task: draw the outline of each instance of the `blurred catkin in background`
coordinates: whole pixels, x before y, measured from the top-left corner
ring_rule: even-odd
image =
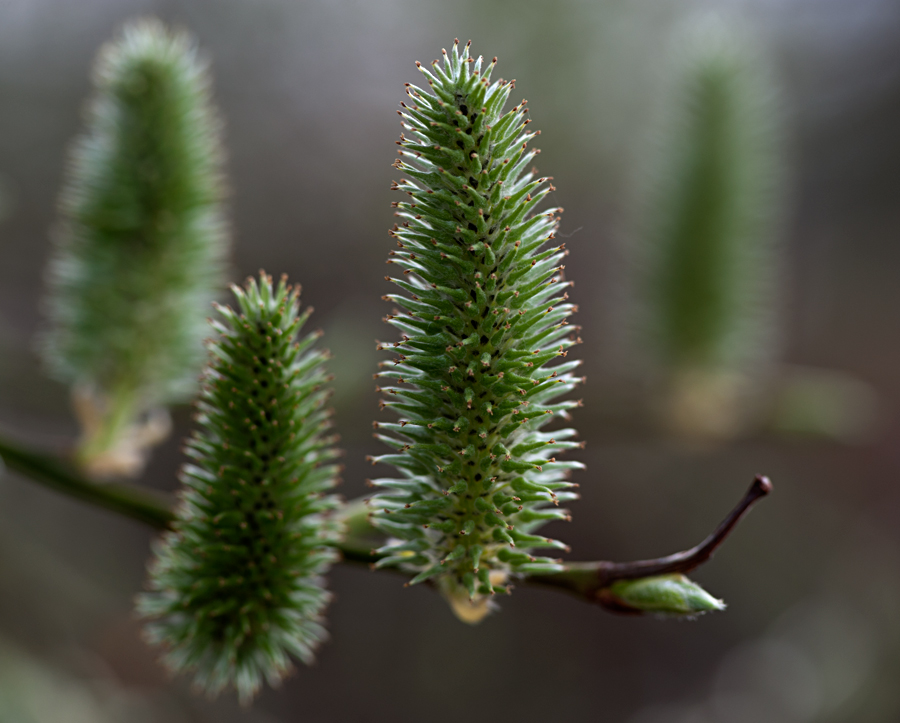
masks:
[[[667,429],[692,436],[729,437],[739,433],[759,410],[765,388],[771,384],[782,322],[779,285],[783,254],[778,234],[785,207],[785,167],[781,111],[765,65],[747,40],[716,16],[684,28],[673,47],[668,93],[654,142],[648,143],[644,186],[636,212],[635,289],[640,342],[650,361],[658,410]]]
[[[72,387],[73,404],[83,430],[77,456],[88,471],[100,475],[134,475],[144,467],[146,449],[167,436],[169,424],[166,406],[192,397],[204,355],[202,346],[210,304],[222,284],[228,238],[222,203],[224,194],[219,120],[211,104],[209,76],[194,42],[186,33],[169,31],[156,19],[130,22],[115,39],[100,50],[94,71],[95,96],[88,110],[87,130],[73,148],[61,204],[63,219],[49,273],[48,328],[42,349],[49,371]]]

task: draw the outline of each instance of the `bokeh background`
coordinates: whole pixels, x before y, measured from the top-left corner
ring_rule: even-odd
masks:
[[[776,489],[696,578],[730,605],[727,612],[688,623],[616,617],[556,593],[520,587],[497,615],[472,628],[460,624],[430,589],[402,589],[400,578],[342,566],[334,570],[329,642],[314,668],[305,668],[244,711],[228,696],[212,703],[192,695],[183,679],[170,683],[141,639],[130,605],[142,582],[152,531],[45,491],[9,472],[0,479],[0,723],[106,722],[607,720],[631,723],[887,723],[900,720],[900,135],[900,5],[890,0],[748,0],[726,2],[448,0],[0,0],[0,424],[4,433],[36,446],[63,451],[77,434],[65,389],[43,376],[34,351],[46,261],[67,146],[79,130],[93,53],[128,18],[149,13],[192,30],[211,59],[218,103],[226,124],[234,232],[233,279],[264,269],[299,280],[335,355],[337,421],[346,451],[345,496],[363,494],[377,401],[371,378],[379,357],[373,340],[392,334],[381,322],[393,197],[389,190],[404,82],[417,82],[414,60],[429,61],[455,38],[473,39],[473,52],[500,56],[499,74],[514,78],[541,133],[540,171],[555,176],[580,314],[587,385],[575,422],[587,444],[574,523],[552,532],[573,544],[573,559],[630,559],[664,554],[694,544],[712,528],[759,471],[771,475]],[[620,392],[629,373],[626,266],[635,176],[663,87],[672,34],[714,5],[756,42],[780,88],[789,174],[780,359],[845,374],[870,393],[868,421],[841,439],[779,434],[760,429],[726,445],[685,444],[656,433],[630,414]],[[142,483],[171,491],[190,415],[180,409],[175,438],[155,455]]]

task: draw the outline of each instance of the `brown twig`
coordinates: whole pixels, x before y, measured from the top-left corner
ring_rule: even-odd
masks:
[[[171,510],[172,502],[168,495],[134,485],[114,483],[98,483],[83,476],[54,457],[27,449],[12,441],[0,438],[0,458],[6,467],[50,488],[94,505],[139,521],[159,529],[166,529],[175,518]]]
[[[674,573],[689,573],[707,561],[728,536],[739,521],[758,500],[771,492],[772,484],[767,477],[757,476],[751,486],[738,504],[708,537],[695,547],[662,558],[618,563],[605,561],[568,563],[562,572],[528,576],[527,583],[563,589],[616,612],[633,612],[618,604],[606,590],[617,580],[634,579]]]
[[[618,603],[607,589],[617,580],[641,578],[672,573],[688,573],[707,561],[728,536],[740,519],[756,501],[771,492],[772,484],[766,477],[757,476],[742,500],[709,536],[697,546],[662,558],[620,563],[604,561],[567,563],[561,572],[531,575],[524,578],[522,583],[564,590],[616,612],[634,612]],[[51,488],[84,501],[142,522],[158,529],[167,529],[174,520],[170,499],[151,490],[128,484],[97,483],[79,474],[53,457],[26,449],[14,442],[0,437],[0,454],[7,467]],[[336,544],[345,562],[371,565],[381,557],[371,549],[382,544],[384,536],[369,524],[367,510],[362,500],[347,502],[341,515],[347,530],[345,539]]]

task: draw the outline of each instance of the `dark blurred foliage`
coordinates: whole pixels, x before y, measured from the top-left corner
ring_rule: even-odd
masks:
[[[0,483],[0,721],[294,721],[623,720],[631,723],[888,722],[900,718],[900,422],[900,283],[900,6],[887,0],[746,0],[727,3],[731,21],[757,36],[781,86],[792,164],[783,354],[787,362],[849,371],[877,389],[881,420],[878,430],[854,445],[762,434],[727,446],[687,448],[615,419],[616,381],[627,365],[622,256],[634,169],[659,99],[669,37],[710,3],[487,0],[395,2],[305,1],[4,0],[0,7],[0,417],[4,430],[48,449],[64,449],[76,435],[66,390],[45,378],[33,354],[45,265],[67,146],[79,131],[93,54],[126,18],[148,13],[191,29],[212,58],[216,97],[225,119],[236,238],[233,279],[264,269],[299,281],[335,355],[337,421],[346,451],[345,495],[363,494],[377,401],[370,376],[378,359],[373,340],[392,334],[381,322],[391,216],[389,187],[404,83],[417,81],[413,60],[430,61],[456,37],[473,40],[473,52],[500,56],[499,75],[515,79],[542,133],[540,171],[554,176],[568,247],[588,384],[575,423],[588,444],[573,523],[547,532],[570,541],[578,558],[628,559],[666,553],[693,544],[712,527],[759,471],[771,475],[776,488],[696,578],[730,608],[690,624],[614,617],[574,599],[520,587],[497,615],[472,628],[461,625],[429,589],[404,589],[396,577],[341,566],[332,575],[331,640],[315,668],[305,668],[246,712],[227,698],[212,704],[191,696],[183,680],[168,684],[132,619],[131,599],[142,583],[152,532],[43,490],[8,473]],[[179,410],[175,438],[156,454],[143,480],[149,485],[172,490],[190,413]]]

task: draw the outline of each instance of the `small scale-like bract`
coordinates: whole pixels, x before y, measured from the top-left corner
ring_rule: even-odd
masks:
[[[613,600],[625,610],[669,616],[693,617],[706,612],[724,610],[725,604],[720,600],[713,597],[698,585],[680,573],[629,580],[621,580],[613,584],[609,590]]]
[[[298,291],[262,275],[258,284],[251,278],[244,289],[234,288],[239,310],[219,307],[220,320],[212,323],[219,337],[210,343],[211,356],[198,406],[201,430],[188,442],[187,452],[193,461],[182,468],[183,491],[175,525],[156,546],[150,569],[149,591],[138,597],[138,611],[149,620],[145,628],[150,640],[166,647],[165,661],[174,671],[194,671],[195,684],[212,694],[233,685],[242,701],[249,701],[264,680],[276,685],[290,668],[289,654],[311,663],[315,647],[325,636],[321,614],[330,597],[321,578],[336,557],[331,544],[340,532],[328,515],[338,502],[328,492],[336,482],[334,438],[329,436],[330,412],[326,408],[326,352],[312,348],[320,333],[310,333],[297,342],[297,335],[310,311],[299,314]]]
[[[777,108],[767,78],[745,42],[719,20],[711,18],[694,26],[682,36],[674,51],[672,93],[666,128],[661,130],[639,211],[642,239],[638,262],[638,307],[645,344],[665,380],[663,412],[671,426],[684,432],[725,436],[737,432],[755,395],[753,387],[767,380],[777,335],[776,300],[780,262],[776,227],[782,205],[783,177]]]
[[[58,379],[71,385],[84,432],[78,456],[89,471],[99,474],[136,474],[144,464],[145,449],[167,433],[165,405],[191,398],[203,361],[202,342],[210,303],[222,285],[228,233],[224,217],[220,124],[212,106],[208,71],[189,35],[168,30],[156,20],[140,20],[126,25],[118,38],[101,48],[93,75],[96,94],[87,113],[87,130],[74,147],[60,204],[64,218],[49,271],[48,313],[51,322],[42,347],[47,365]]]
[[[379,437],[395,451],[372,460],[393,465],[402,477],[371,481],[381,492],[371,500],[373,523],[391,537],[378,566],[398,566],[412,575],[411,585],[431,579],[463,621],[478,622],[490,608],[490,596],[507,591],[506,581],[513,575],[560,570],[560,560],[534,554],[537,549],[567,549],[563,543],[534,533],[546,521],[569,519],[568,512],[557,505],[577,497],[567,477],[579,462],[556,460],[555,453],[578,446],[573,429],[540,430],[580,403],[558,400],[582,380],[572,374],[578,361],[559,361],[579,339],[567,319],[576,309],[568,300],[561,262],[567,252],[553,241],[561,209],[534,210],[554,186],[530,168],[538,151],[527,148],[536,133],[529,131],[525,100],[506,113],[502,111],[515,82],[490,80],[497,58],[485,66],[456,44],[428,69],[418,64],[428,88],[406,85],[412,103],[400,104],[404,130],[396,167],[410,177],[394,185],[411,200],[394,203],[400,222],[392,231],[398,247],[389,261],[404,272],[392,281],[405,292],[385,297],[399,306],[386,319],[402,333],[400,341],[382,346],[398,354],[378,376],[389,382],[383,405],[400,415],[396,423],[376,423]]]

